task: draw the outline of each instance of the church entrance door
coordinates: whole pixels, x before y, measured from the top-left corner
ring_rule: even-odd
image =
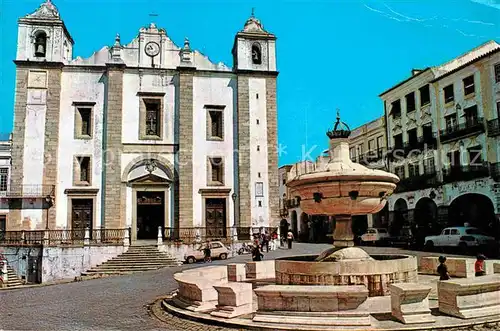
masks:
[[[205,203],[206,213],[205,217],[206,225],[206,235],[207,239],[220,239],[225,238],[227,233],[226,228],[226,198],[207,198]]]
[[[165,213],[165,195],[163,191],[137,191],[137,239],[157,239],[158,235],[158,227],[164,225]]]

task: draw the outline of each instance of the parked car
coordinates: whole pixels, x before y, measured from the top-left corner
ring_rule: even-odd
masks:
[[[432,236],[425,236],[425,247],[428,249],[432,249],[435,247],[459,247],[463,249],[470,247],[489,246],[494,247],[496,244],[495,238],[487,235],[479,229],[474,227],[462,227],[450,227],[443,229],[440,235]]]
[[[399,234],[395,236],[390,236],[384,239],[385,241],[389,243],[390,246],[396,246],[409,248],[413,248],[417,246],[418,245],[416,236],[414,234],[411,228],[406,226],[401,229],[401,230]]]
[[[361,243],[364,244],[370,243],[375,244],[385,240],[390,237],[387,229],[383,228],[368,228],[366,232],[361,237]]]
[[[209,242],[211,249],[211,255],[210,253],[212,259],[218,258],[224,260],[228,258],[230,251],[222,242],[218,241],[211,241]],[[204,253],[203,249],[205,248],[206,243],[204,243],[199,245],[197,248],[186,253],[184,256],[185,261],[190,264],[204,259]]]

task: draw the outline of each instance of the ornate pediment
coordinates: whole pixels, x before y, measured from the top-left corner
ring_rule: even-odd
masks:
[[[52,0],[46,0],[45,2],[41,4],[37,10],[31,14],[27,15],[25,18],[47,19],[52,19],[59,20],[60,16],[58,10],[55,6],[51,1]]]
[[[130,181],[130,183],[135,184],[169,184],[170,180],[167,179],[153,174],[148,174],[134,179]]]
[[[407,129],[411,129],[416,128],[417,124],[416,120],[413,118],[409,118],[406,123],[406,125]]]
[[[397,134],[402,133],[402,126],[399,124],[396,125],[395,124],[392,130],[394,134]]]

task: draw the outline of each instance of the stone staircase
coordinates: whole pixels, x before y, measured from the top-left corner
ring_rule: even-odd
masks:
[[[7,283],[7,287],[11,287],[20,286],[24,285],[24,283],[18,276],[12,268],[8,265],[7,266],[7,275],[8,279]],[[0,263],[0,270],[1,272],[2,263]]]
[[[83,273],[82,276],[113,275],[154,270],[167,267],[177,266],[181,264],[175,259],[169,255],[159,251],[156,245],[150,245],[148,246],[130,246],[126,252],[99,265]]]

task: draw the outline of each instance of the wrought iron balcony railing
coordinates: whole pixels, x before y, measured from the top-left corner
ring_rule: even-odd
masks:
[[[183,228],[164,228],[164,241],[180,242],[188,244],[199,243],[203,243],[209,240],[219,240],[226,243],[237,240],[252,240],[255,235],[261,233],[266,233],[271,235],[279,229],[276,227],[254,227],[256,228],[248,227],[187,227]]]
[[[442,143],[462,138],[462,137],[474,134],[478,134],[485,131],[484,120],[481,116],[477,118],[468,118],[465,122],[450,126],[440,131],[440,137]]]
[[[453,167],[443,169],[443,182],[447,183],[459,181],[465,181],[480,178],[488,177],[490,168],[487,163],[477,165],[459,166],[451,166]]]
[[[492,137],[495,136],[500,135],[500,119],[496,118],[498,119],[494,119],[487,122],[488,130],[488,136]]]
[[[436,172],[432,172],[424,174],[418,176],[410,177],[402,179],[398,184],[394,192],[397,193],[419,190],[439,185],[439,181]]]
[[[13,198],[43,198],[49,196],[54,196],[55,192],[55,185],[15,185],[9,187],[7,191],[0,191],[0,197]]]

